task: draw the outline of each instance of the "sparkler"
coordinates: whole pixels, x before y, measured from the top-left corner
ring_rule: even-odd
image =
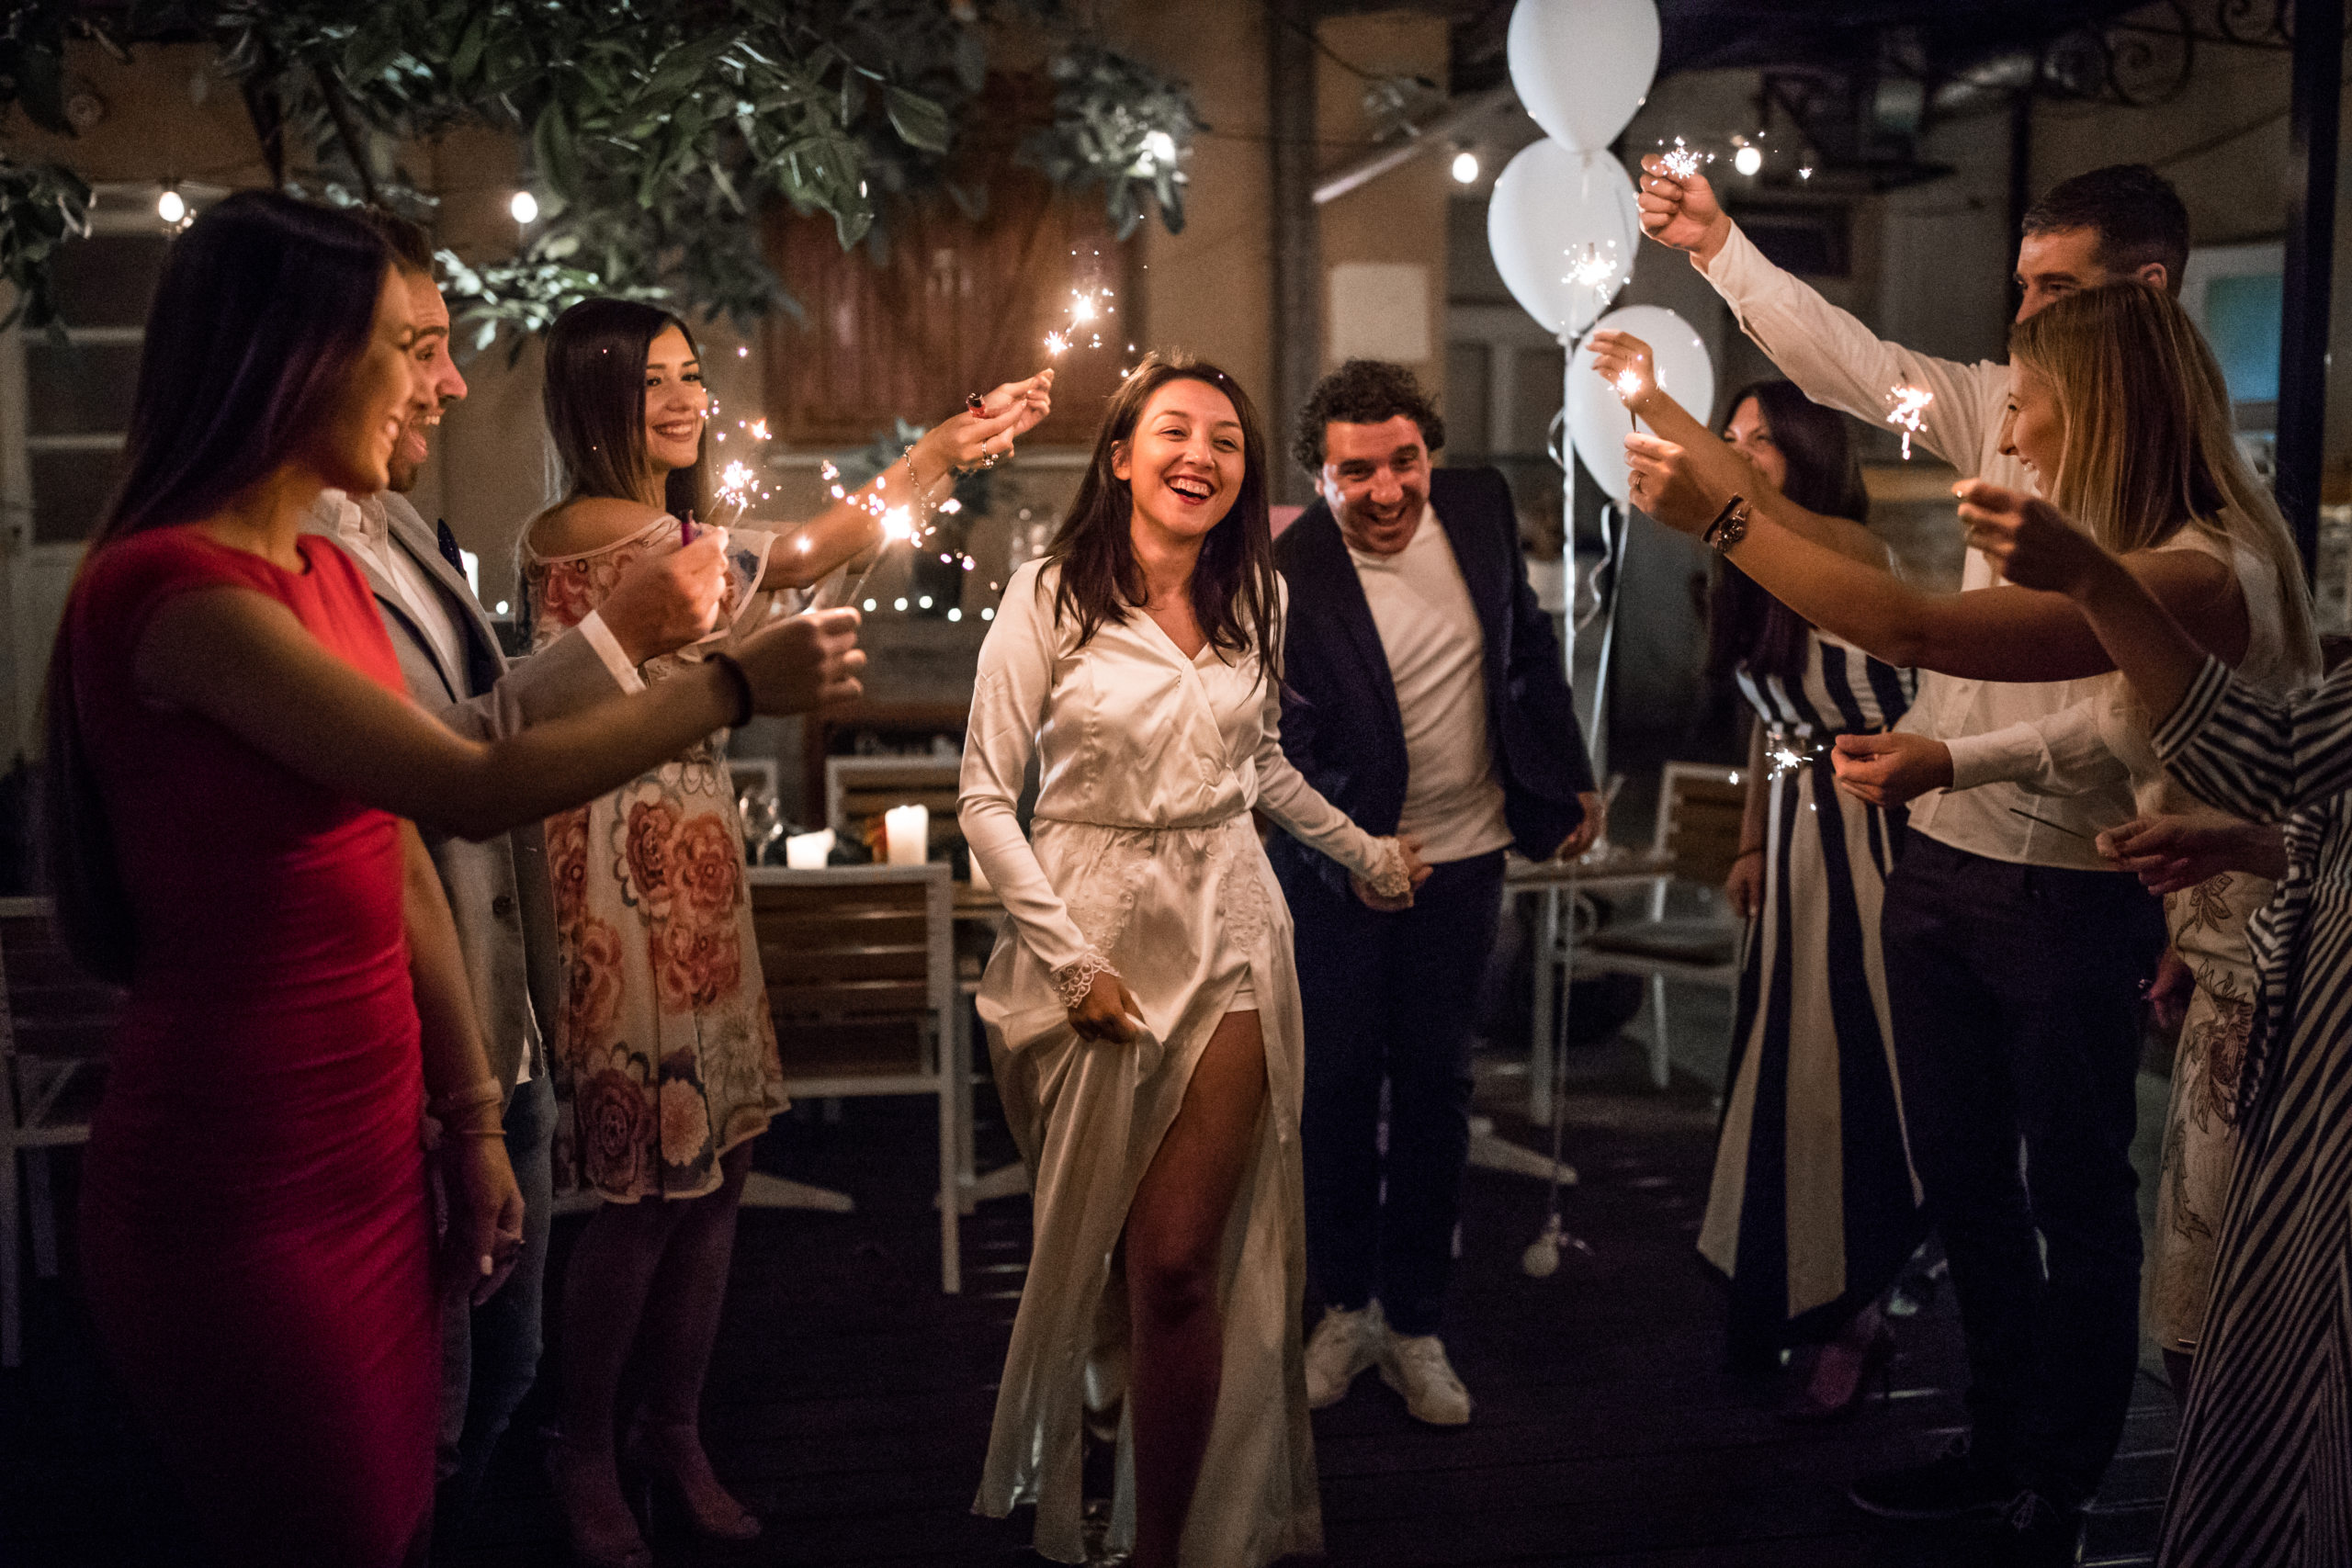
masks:
[[[1115,308],[1108,303],[1114,292],[1107,288],[1090,290],[1072,288],[1066,326],[1047,333],[1044,341],[1047,355],[1057,357],[1074,347],[1100,348],[1102,344],[1101,333],[1102,319],[1115,314]]]
[[[1911,438],[1924,430],[1924,412],[1934,400],[1934,393],[1927,389],[1899,382],[1889,393],[1894,405],[1885,421],[1902,431],[1902,457],[1909,461]]]
[[[1699,173],[1702,168],[1713,161],[1713,154],[1688,145],[1683,138],[1677,135],[1673,148],[1661,155],[1660,162],[1665,172],[1679,183],[1686,183]]]
[[[1644,379],[1636,369],[1629,366],[1615,377],[1613,386],[1622,402],[1627,405],[1630,420],[1638,431],[1638,416],[1634,413],[1630,406],[1633,400],[1640,395],[1645,386]]]

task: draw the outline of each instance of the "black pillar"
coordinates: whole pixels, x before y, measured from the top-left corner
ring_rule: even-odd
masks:
[[[2015,262],[2023,236],[2024,220],[2033,198],[2031,185],[2033,85],[2030,83],[2011,99],[2008,131],[2007,213],[2008,239],[2007,259],[2012,265],[2012,276],[2008,289],[2009,313],[2013,318],[2021,301],[2022,289],[2015,276]]]
[[[2344,0],[2296,0],[2288,174],[2289,205],[2285,243],[2280,378],[2277,413],[2277,495],[2298,544],[2308,579],[2315,570],[2324,457],[2326,372],[2329,343],[2344,25]]]
[[[1271,184],[1273,292],[1272,310],[1272,393],[1265,413],[1272,443],[1272,501],[1303,504],[1312,499],[1308,480],[1290,457],[1293,424],[1322,367],[1319,215],[1313,197],[1317,174],[1316,0],[1274,0],[1267,8],[1272,175]]]

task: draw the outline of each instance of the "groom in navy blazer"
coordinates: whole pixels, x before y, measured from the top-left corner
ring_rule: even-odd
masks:
[[[1310,1265],[1329,1308],[1306,1352],[1310,1404],[1336,1403],[1361,1371],[1376,1365],[1416,1418],[1439,1426],[1466,1423],[1472,1406],[1439,1337],[1469,1136],[1470,1046],[1476,1003],[1499,917],[1505,848],[1537,860],[1582,853],[1599,830],[1601,812],[1552,623],[1530,588],[1508,484],[1493,468],[1431,470],[1430,454],[1443,444],[1442,422],[1407,368],[1377,361],[1351,361],[1322,379],[1300,419],[1296,457],[1316,479],[1320,496],[1275,543],[1289,597],[1283,654],[1283,742],[1288,757],[1315,787],[1369,832],[1410,834],[1433,872],[1411,897],[1385,903],[1335,863],[1276,834],[1269,851],[1294,914],[1306,1049],[1303,1142]],[[1390,1098],[1385,1157],[1378,1138],[1384,1081]]]

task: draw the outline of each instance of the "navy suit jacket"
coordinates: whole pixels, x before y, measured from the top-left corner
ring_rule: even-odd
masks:
[[[1508,484],[1497,469],[1475,468],[1433,470],[1429,497],[1463,575],[1483,634],[1487,737],[1505,796],[1507,823],[1516,848],[1530,858],[1548,858],[1583,818],[1578,795],[1595,788],[1551,617],[1539,606],[1528,579]],[[1288,758],[1310,784],[1364,829],[1378,836],[1396,832],[1406,794],[1408,761],[1389,664],[1352,560],[1328,504],[1318,498],[1276,541],[1273,554],[1289,589],[1283,655],[1283,743]],[[1348,888],[1344,867],[1278,833],[1269,850],[1284,882],[1310,869],[1344,895]]]

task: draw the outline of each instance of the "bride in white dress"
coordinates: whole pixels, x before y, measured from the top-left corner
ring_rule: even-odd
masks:
[[[1013,574],[981,651],[961,779],[960,821],[974,855],[1010,912],[978,995],[1001,1096],[1035,1185],[1035,1240],[976,1508],[993,1517],[1035,1501],[1037,1551],[1055,1562],[1082,1562],[1080,1455],[1088,1424],[1120,1433],[1112,1544],[1132,1545],[1134,1568],[1242,1568],[1320,1547],[1321,1527],[1299,1338],[1305,1261],[1298,1136],[1303,1054],[1290,917],[1250,820],[1253,808],[1354,872],[1369,897],[1401,907],[1425,872],[1407,842],[1367,835],[1306,784],[1283,755],[1278,735],[1281,581],[1272,564],[1263,439],[1250,402],[1227,375],[1204,363],[1149,355],[1110,400],[1090,470],[1047,558]],[[1033,757],[1040,777],[1030,840],[1015,809]]]

